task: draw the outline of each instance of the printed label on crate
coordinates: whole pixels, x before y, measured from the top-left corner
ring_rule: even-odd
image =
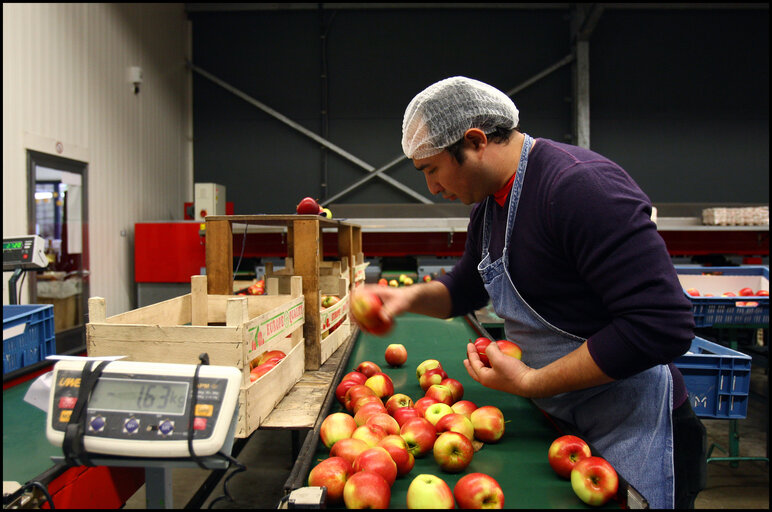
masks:
[[[348,309],[348,295],[347,295],[334,305],[321,311],[320,314],[320,328],[322,332],[329,331],[331,327],[338,325],[344,318]]]
[[[285,336],[296,328],[304,323],[304,305],[303,296],[295,298],[289,305],[284,305],[266,313],[256,318],[247,325],[247,330],[250,336],[251,341],[250,348],[250,353],[256,350],[266,343],[278,337]]]
[[[355,266],[354,281],[356,282],[365,280],[366,274],[365,270],[366,268],[369,264],[369,262],[363,264]]]

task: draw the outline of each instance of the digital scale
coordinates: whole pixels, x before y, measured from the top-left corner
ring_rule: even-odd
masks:
[[[47,267],[49,263],[45,253],[45,240],[39,236],[35,235],[23,235],[25,236],[3,237],[3,271],[12,271],[14,272],[8,283],[9,289],[9,305],[17,305],[16,283],[23,271],[43,269]]]
[[[208,469],[227,469],[238,419],[238,404],[242,375],[236,367],[127,361],[111,361],[104,366],[100,375],[93,373],[98,363],[90,358],[59,360],[53,369],[46,422],[46,436],[52,444],[63,447],[64,456],[51,457],[56,462],[68,462],[68,425],[74,429],[73,415],[79,413],[78,402],[85,393],[87,400],[80,422],[84,454],[76,462],[97,465],[146,467],[146,496],[148,508],[172,508],[171,468],[203,465]],[[188,439],[191,410],[193,414],[192,438]],[[198,383],[194,407],[192,390],[196,379]],[[81,390],[81,384],[88,387],[95,378],[89,397],[88,390]],[[85,364],[90,364],[89,370],[84,372]]]

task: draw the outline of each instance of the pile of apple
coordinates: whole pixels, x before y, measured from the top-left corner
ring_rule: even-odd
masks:
[[[347,508],[388,508],[391,497],[391,487],[397,478],[407,475],[414,467],[416,458],[427,456],[431,452],[440,469],[449,473],[458,473],[467,468],[481,443],[496,443],[504,434],[504,418],[502,412],[494,406],[477,407],[474,403],[462,399],[464,391],[460,382],[447,376],[438,360],[430,359],[417,366],[416,375],[426,395],[414,402],[411,397],[395,391],[392,379],[373,361],[362,361],[355,370],[345,375],[334,391],[336,398],[347,411],[332,413],[324,419],[320,428],[320,440],[329,450],[329,458],[322,460],[309,472],[308,485],[327,487],[328,504],[344,503]],[[504,493],[494,478],[481,473],[472,473],[460,478],[452,492],[444,479],[428,474],[417,475],[407,489],[407,508],[454,508],[456,504],[462,508],[504,508]],[[407,359],[407,352],[402,344],[392,344],[387,347],[384,357],[390,366],[401,366]]]
[[[618,489],[618,476],[612,465],[603,458],[591,455],[591,451],[587,443],[579,437],[571,435],[564,435],[554,440],[548,450],[548,462],[557,475],[565,479],[569,479],[576,495],[586,504],[596,506],[603,505],[616,496]]]
[[[754,292],[752,288],[748,287],[740,289],[737,293],[729,291],[722,293],[721,297],[769,297],[769,290],[760,289]],[[696,297],[714,297],[714,294],[708,293],[702,295],[698,289],[694,288],[690,288],[684,291],[689,295]],[[755,307],[760,304],[756,301],[736,301],[735,306]]]
[[[243,296],[248,294],[251,295],[265,295],[265,280],[261,279],[252,284],[247,288],[238,292],[237,295]]]
[[[340,301],[340,297],[336,295],[321,295],[321,308],[324,309],[328,308],[336,304]]]
[[[286,355],[282,350],[270,350],[259,355],[250,362],[250,382],[254,382],[274,368]]]

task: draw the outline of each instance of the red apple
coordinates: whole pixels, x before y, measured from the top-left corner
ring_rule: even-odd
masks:
[[[426,409],[432,405],[438,403],[436,399],[429,397],[422,397],[415,402],[414,407],[419,413],[421,417],[425,417]]]
[[[389,344],[386,349],[384,354],[385,360],[390,366],[398,367],[403,365],[407,360],[407,356],[408,356],[406,348],[401,344]]]
[[[435,460],[443,471],[454,473],[461,472],[471,463],[474,453],[474,449],[470,440],[465,436],[456,432],[448,431],[440,434],[435,441],[433,448],[433,453]]]
[[[314,198],[310,197],[305,197],[300,201],[296,207],[296,213],[299,214],[318,215],[322,209],[322,208]]]
[[[343,490],[348,479],[353,472],[352,465],[345,459],[341,457],[331,457],[321,461],[309,472],[308,483],[309,486],[323,486],[327,488],[327,503],[334,504],[342,503],[343,499]]]
[[[352,403],[352,411],[355,415],[358,412],[360,408],[367,404],[375,404],[385,408],[381,399],[374,395],[364,395],[366,396],[357,397]]]
[[[346,374],[341,380],[341,382],[349,381],[353,381],[359,384],[364,384],[368,376],[363,373],[359,371],[354,370]]]
[[[376,403],[368,403],[359,408],[359,409],[355,414],[353,419],[355,420],[357,426],[365,425],[370,417],[380,413],[386,414],[386,409],[382,404]]]
[[[733,292],[724,292],[723,294],[722,292],[722,297],[736,297],[737,295]]]
[[[358,455],[370,447],[366,442],[361,439],[348,438],[346,439],[341,439],[334,444],[330,450],[330,457],[341,457],[347,460],[351,465]]]
[[[415,463],[415,457],[407,450],[407,444],[403,438],[399,435],[388,435],[379,442],[377,446],[382,447],[388,451],[397,466],[397,476],[403,476],[411,471]]]
[[[471,441],[474,439],[474,428],[470,419],[463,415],[455,413],[450,413],[441,417],[435,425],[435,427],[438,433],[449,431],[460,433],[466,437]]]
[[[515,343],[508,340],[497,340],[496,343],[500,351],[504,354],[517,359],[522,359],[522,351],[520,347]]]
[[[360,471],[350,476],[345,485],[343,495],[346,508],[353,509],[373,508],[374,509],[385,509],[389,507],[391,495],[391,489],[389,484],[380,474],[370,471]]]
[[[761,289],[757,291],[756,291],[755,295],[758,296],[763,296],[768,297],[769,295],[769,291],[767,290]]]
[[[493,341],[489,339],[484,337],[479,337],[474,343],[475,348],[481,361],[486,367],[490,367],[490,363],[485,352],[487,346]]]
[[[505,429],[504,416],[500,409],[494,406],[484,406],[477,409],[471,413],[470,418],[475,431],[475,438],[483,442],[490,443],[495,443],[503,436]]]
[[[392,415],[394,411],[400,408],[408,407],[412,407],[414,404],[412,399],[408,396],[404,394],[400,393],[396,393],[387,399],[385,406],[389,414]]]
[[[401,428],[407,420],[414,418],[421,418],[423,417],[419,411],[413,407],[403,407],[395,410],[392,415],[396,421],[397,421]]]
[[[376,446],[380,440],[386,437],[387,433],[380,427],[376,425],[369,425],[365,424],[356,428],[352,434],[352,438],[363,440],[370,447]]]
[[[344,405],[349,411],[353,410],[353,406],[356,400],[361,397],[366,395],[370,395],[375,396],[375,392],[370,388],[362,384],[363,385],[354,385],[349,388],[346,392],[344,396]]]
[[[400,429],[400,434],[406,442],[408,447],[408,451],[418,458],[429,452],[432,448],[436,439],[437,435],[434,425],[424,418],[414,418],[405,422]]]
[[[464,393],[464,389],[462,384],[458,380],[450,378],[444,378],[439,384],[450,388],[452,395],[453,403],[460,401],[463,397]]]
[[[329,414],[323,421],[320,428],[320,439],[327,448],[331,448],[337,441],[341,439],[350,438],[357,425],[353,417],[348,414],[341,412]]]
[[[406,499],[408,509],[453,509],[455,505],[453,495],[447,483],[439,477],[429,474],[421,474],[415,477],[408,488]]]
[[[384,286],[388,286],[388,280],[387,280],[384,278],[380,278],[378,282],[379,285]]]
[[[436,425],[439,420],[445,415],[452,414],[451,406],[445,403],[439,402],[429,406],[426,410],[424,416],[432,425]]]
[[[434,384],[427,389],[425,396],[436,400],[441,403],[447,404],[448,406],[452,405],[453,401],[453,395],[451,389],[446,386],[439,384]]]
[[[611,464],[601,457],[590,456],[580,461],[572,469],[570,478],[573,490],[580,499],[587,504],[597,506],[605,504],[616,495],[618,488],[618,476]]]
[[[352,387],[356,385],[364,385],[364,382],[358,384],[354,379],[350,379],[341,381],[336,388],[335,393],[336,399],[343,405],[345,405],[345,396],[347,391]]]
[[[381,318],[381,311],[383,304],[380,298],[375,294],[360,287],[353,290],[351,294],[350,311],[357,324],[365,331],[376,335],[383,335],[390,331],[393,325],[393,319],[385,320]]]
[[[266,362],[270,359],[274,357],[278,357],[283,358],[287,356],[283,351],[277,350],[270,350],[262,353],[252,360],[251,365],[254,368]]]
[[[388,398],[394,394],[394,387],[392,379],[387,375],[383,373],[376,373],[367,379],[365,385],[374,391],[376,396],[382,399]]]
[[[700,292],[696,289],[694,288],[690,288],[686,290],[686,293],[691,296],[700,296]]]
[[[368,378],[377,373],[381,373],[382,371],[379,365],[371,361],[363,361],[357,366],[356,371],[364,374]]]
[[[273,361],[269,361],[253,368],[250,373],[250,382],[254,382],[274,368],[279,362]]]
[[[354,472],[367,471],[371,471],[380,474],[388,482],[389,486],[393,485],[397,475],[397,468],[396,464],[387,450],[382,447],[376,446],[366,450],[359,455],[352,466]]]
[[[428,359],[419,364],[416,369],[416,378],[419,379],[424,372],[430,369],[437,368],[441,368],[441,365],[439,361],[435,359]]]
[[[738,293],[739,296],[750,296],[754,295],[754,293],[752,289],[748,287],[747,287],[740,289]]]
[[[370,416],[366,419],[365,424],[370,424],[379,426],[384,429],[388,435],[395,435],[399,434],[400,426],[394,418],[385,412],[377,413]]]
[[[579,437],[571,435],[564,435],[554,440],[548,450],[548,461],[553,470],[560,476],[569,480],[571,471],[580,460],[591,456],[591,451],[587,443]]]
[[[432,369],[426,370],[419,379],[419,384],[422,390],[425,391],[432,385],[436,384],[440,384],[447,376],[446,372],[440,367]]]
[[[460,478],[454,487],[453,492],[457,504],[460,509],[478,509],[487,508],[504,509],[504,493],[497,481],[488,475],[481,473],[470,473]]]
[[[477,405],[472,402],[467,400],[461,400],[451,405],[451,407],[455,413],[461,414],[469,418],[470,418],[472,412],[477,409]]]

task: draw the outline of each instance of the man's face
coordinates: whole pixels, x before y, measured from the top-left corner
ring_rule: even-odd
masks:
[[[480,195],[479,187],[475,186],[475,169],[467,157],[462,165],[447,151],[443,151],[435,155],[420,159],[413,159],[414,166],[424,174],[429,191],[434,195],[439,194],[452,201],[457,199],[468,206],[485,198],[485,194]]]

